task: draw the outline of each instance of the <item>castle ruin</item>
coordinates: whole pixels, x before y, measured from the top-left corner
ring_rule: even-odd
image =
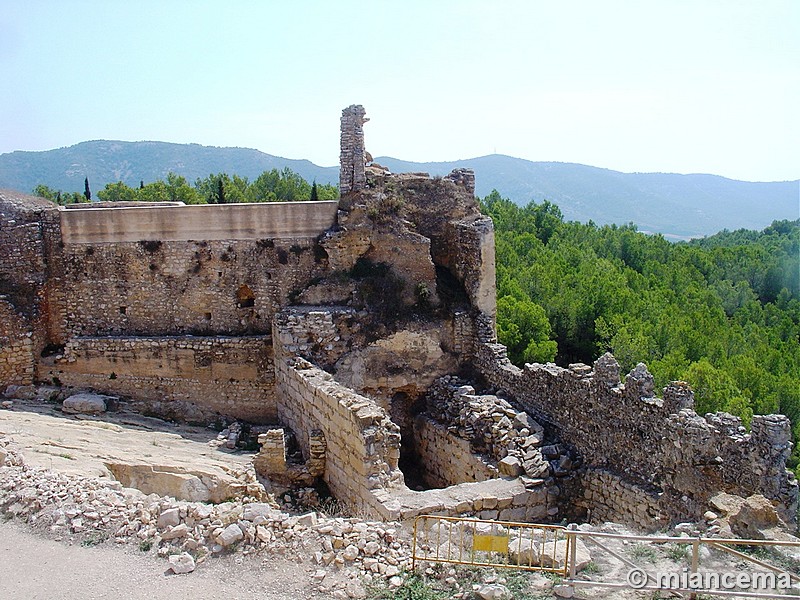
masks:
[[[481,214],[474,196],[474,174],[461,168],[440,179],[419,173],[397,174],[366,166],[362,106],[350,106],[342,112],[340,201],[192,206],[58,207],[38,198],[0,191],[0,387],[49,383],[68,391],[88,389],[119,395],[131,406],[163,417],[203,423],[238,420],[275,426],[263,438],[256,465],[264,475],[289,482],[323,481],[340,502],[382,519],[407,519],[423,513],[476,515],[514,521],[615,520],[651,530],[679,521],[700,519],[715,493],[763,494],[792,522],[797,504],[797,483],[784,466],[791,447],[789,420],[779,415],[755,416],[749,433],[730,414],[696,415],[691,390],[681,382],[670,384],[659,398],[644,364],[622,377],[614,356],[604,355],[593,364],[512,366],[496,337],[493,221]],[[286,449],[289,431],[298,444],[304,464],[287,464]]]

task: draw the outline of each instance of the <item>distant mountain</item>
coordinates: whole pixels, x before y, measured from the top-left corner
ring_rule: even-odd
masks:
[[[761,183],[742,182],[711,175],[688,175],[653,173],[625,173],[570,163],[534,162],[502,155],[491,155],[450,162],[416,163],[380,156],[375,161],[396,172],[422,171],[441,176],[458,167],[472,168],[476,175],[476,193],[482,198],[496,188],[502,196],[521,204],[548,200],[558,205],[567,220],[593,221],[599,224],[634,222],[641,231],[661,233],[672,238],[687,238],[713,234],[723,229],[762,229],[775,220],[800,218],[800,181]],[[162,179],[171,171],[186,177],[190,182],[213,173],[225,172],[253,179],[266,170],[288,167],[308,180],[323,183],[338,183],[338,167],[320,167],[306,160],[285,159],[252,149],[207,147],[198,145],[149,142],[91,141],[60,149],[41,152],[15,152],[0,155],[0,187],[29,192],[40,182],[56,189],[83,192],[83,177],[88,177],[94,193],[110,182],[122,181],[131,186]]]
[[[121,181],[130,186],[138,186],[141,180],[147,183],[166,178],[169,171],[185,176],[190,183],[214,173],[226,172],[230,175],[236,174],[253,179],[266,170],[290,168],[310,182],[315,180],[321,183],[338,183],[338,167],[323,168],[305,160],[294,160],[274,156],[252,149],[211,147],[194,144],[178,144],[152,141],[132,142],[99,140],[80,143],[69,147],[39,152],[27,152],[19,151],[0,155],[0,186],[29,193],[38,183],[66,191],[82,191],[84,178],[88,177],[93,192],[103,189],[107,183]]]
[[[787,219],[793,220],[800,217],[800,181],[758,183],[738,181],[712,175],[695,174],[689,175],[657,173],[625,173],[571,163],[535,162],[497,154],[452,162],[418,163],[401,161],[388,157],[379,157],[374,160],[395,172],[422,171],[442,176],[458,166],[475,170],[477,195],[483,197],[495,189],[503,196],[521,205],[548,200],[558,205],[567,220],[586,222],[591,220],[599,224],[634,222],[640,230],[677,238],[696,237],[713,234],[723,229],[735,230],[741,228],[761,230],[774,220]]]

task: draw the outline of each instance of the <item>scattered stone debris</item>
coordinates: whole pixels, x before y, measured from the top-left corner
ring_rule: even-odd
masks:
[[[65,474],[26,465],[10,437],[0,435],[0,513],[7,513],[60,539],[108,540],[116,544],[132,544],[144,551],[154,550],[169,561],[170,569],[177,574],[190,573],[210,556],[239,552],[246,555],[258,552],[275,556],[308,558],[319,567],[314,578],[320,581],[320,591],[335,592],[335,597],[360,598],[364,582],[390,581],[410,567],[410,544],[399,523],[365,522],[355,518],[329,517],[313,512],[297,515],[282,511],[274,500],[256,503],[251,496],[218,504],[182,501],[124,487],[116,481]],[[329,570],[341,571],[340,576],[330,577]]]

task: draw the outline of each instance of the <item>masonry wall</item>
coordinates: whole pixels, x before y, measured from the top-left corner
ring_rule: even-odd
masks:
[[[333,494],[351,508],[375,515],[380,515],[379,503],[373,491],[390,487],[404,487],[402,474],[398,468],[400,449],[400,431],[383,410],[372,401],[337,383],[331,375],[300,358],[283,357],[279,351],[276,360],[276,373],[278,393],[278,419],[294,431],[305,458],[309,456],[309,433],[314,430],[322,431],[327,444],[324,479]]]
[[[469,441],[451,434],[445,426],[421,414],[414,420],[414,447],[419,461],[424,467],[424,474],[426,482],[429,486],[439,488],[466,482],[484,481],[498,476],[498,470],[486,459],[472,452]]]
[[[665,520],[699,519],[707,507],[709,496],[721,490],[743,496],[760,493],[778,503],[786,519],[793,520],[797,502],[797,482],[784,466],[791,449],[789,420],[781,415],[755,416],[750,434],[745,433],[738,418],[722,413],[700,417],[694,412],[692,392],[684,383],[665,387],[663,399],[654,396],[652,377],[641,364],[621,382],[618,363],[609,355],[602,357],[591,367],[579,364],[566,368],[536,364],[519,369],[506,359],[504,346],[485,342],[477,345],[476,366],[489,382],[511,395],[522,408],[557,430],[563,441],[576,447],[590,467],[625,476],[626,482],[643,490],[663,491],[657,506]],[[604,498],[600,504],[622,506],[632,501],[630,491],[622,490],[617,498]]]
[[[21,346],[27,362],[33,356],[38,356],[48,345],[52,336],[51,314],[57,313],[53,299],[52,270],[48,258],[58,247],[58,209],[51,203],[44,200],[8,191],[0,191],[0,284],[0,293],[11,306],[10,312],[14,314],[13,320],[22,319],[23,324],[14,326],[25,331],[25,340],[19,340],[13,353],[18,357]],[[37,376],[33,362],[33,377]],[[24,370],[31,369],[29,363]],[[9,323],[4,329],[11,328]]]
[[[325,256],[317,251],[312,239],[292,240],[250,240],[175,242],[126,242],[111,244],[68,244],[63,250],[64,271],[59,284],[67,303],[64,328],[68,336],[188,334],[201,335],[232,335],[270,333],[273,314],[288,302],[291,295],[306,286],[309,280],[325,268]]]
[[[67,343],[62,357],[52,360],[46,375],[68,386],[89,388],[115,395],[132,396],[143,410],[184,421],[209,422],[223,416],[259,423],[274,423],[277,418],[271,336],[225,337],[206,337],[180,336],[176,337],[107,337],[73,338]]]
[[[0,391],[10,384],[25,385],[32,383],[34,372],[33,348],[32,333],[24,317],[16,312],[15,307],[2,296],[0,296]]]

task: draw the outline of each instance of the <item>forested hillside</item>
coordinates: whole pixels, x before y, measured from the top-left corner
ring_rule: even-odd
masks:
[[[547,202],[520,207],[493,191],[482,203],[484,211],[494,219],[497,237],[498,333],[514,362],[591,362],[606,350],[613,352],[626,372],[640,362],[646,362],[660,388],[672,380],[687,380],[695,390],[697,413],[725,410],[741,416],[747,426],[753,414],[780,412],[792,418],[796,439],[800,431],[800,221],[777,221],[762,231],[727,231],[689,243],[670,243],[661,236],[640,234],[634,225],[606,226],[565,221],[558,207]],[[795,447],[794,467],[800,456]]]

